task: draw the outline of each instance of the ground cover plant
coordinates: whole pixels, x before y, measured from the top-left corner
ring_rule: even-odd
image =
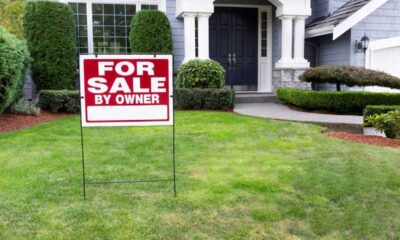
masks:
[[[82,201],[81,176],[79,116],[71,116],[30,129],[0,135],[0,239],[203,239],[395,239],[400,237],[400,195],[399,150],[357,144],[329,138],[321,134],[322,128],[314,125],[266,120],[215,112],[188,112],[177,112],[176,120],[177,132],[177,162],[178,196],[174,199],[171,183],[162,183],[127,185],[89,185],[88,190],[88,201]],[[172,167],[170,159],[171,127],[144,127],[140,128],[90,128],[84,130],[86,139],[88,180],[117,180],[170,177]]]

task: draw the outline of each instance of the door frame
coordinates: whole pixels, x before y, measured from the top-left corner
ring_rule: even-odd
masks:
[[[272,54],[273,56],[272,50],[273,32],[272,13],[273,13],[272,9],[272,5],[256,5],[234,4],[214,4],[214,7],[225,7],[248,8],[254,8],[258,9],[258,45],[257,49],[258,61],[258,81],[257,92],[262,92],[269,93],[273,92],[272,79]],[[261,36],[262,27],[261,23],[262,13],[267,12],[267,57],[262,57],[261,54],[261,43],[262,45]]]

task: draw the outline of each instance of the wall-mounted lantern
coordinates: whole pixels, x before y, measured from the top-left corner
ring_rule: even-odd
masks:
[[[357,52],[360,52],[365,54],[369,46],[369,42],[370,40],[364,33],[364,36],[360,39],[362,40],[358,41],[356,39],[356,46]]]

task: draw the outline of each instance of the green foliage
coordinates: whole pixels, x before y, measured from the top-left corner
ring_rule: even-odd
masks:
[[[147,54],[158,53],[172,53],[173,49],[173,43],[172,38],[171,27],[169,21],[167,17],[164,13],[160,11],[150,10],[142,10],[135,15],[132,20],[131,25],[131,29],[129,37],[131,48],[133,53]]]
[[[199,89],[195,88],[191,89],[177,88],[175,91],[175,105],[177,109],[182,109],[187,110],[191,109],[214,110],[227,110],[232,109],[234,105],[235,95],[234,91],[230,89]]]
[[[24,98],[22,98],[16,102],[11,106],[10,111],[12,113],[29,115],[33,115],[37,116],[40,115],[40,109],[35,101],[31,102]]]
[[[225,71],[223,67],[217,62],[213,60],[191,60],[186,63],[181,65],[178,72],[176,83],[178,88],[222,88],[225,83]]]
[[[400,79],[398,78],[383,72],[357,67],[341,65],[326,65],[308,69],[300,76],[300,80],[307,82],[320,83],[343,84],[350,86],[379,86],[393,88],[400,88]]]
[[[364,125],[368,126],[372,126],[374,127],[381,132],[384,132],[388,138],[395,138],[400,135],[400,110],[394,110],[396,111],[391,111],[386,113],[380,114],[376,114],[369,116],[366,117],[366,122]]]
[[[39,100],[38,105],[43,109],[51,110],[53,112],[80,113],[80,94],[78,90],[42,90],[39,94]]]
[[[368,105],[395,105],[400,103],[400,94],[386,93],[355,92],[343,92],[321,91],[315,91],[287,88],[282,88],[278,90],[278,96],[281,101],[294,105],[294,106],[309,110],[326,110],[332,112],[346,114],[352,113],[361,114],[363,113],[363,109]]]
[[[24,19],[24,30],[28,45],[28,48],[34,60],[32,67],[33,78],[38,90],[49,89],[59,90],[60,89],[73,89],[75,84],[76,78],[77,63],[76,54],[76,44],[75,25],[73,13],[71,9],[68,5],[59,2],[39,1],[31,1],[26,4]]]
[[[24,0],[20,0],[6,1],[2,0],[4,1],[0,1],[0,25],[1,25],[9,32],[21,39],[23,38],[23,29],[22,25],[23,13],[25,2]]]
[[[364,117],[370,116],[376,114],[381,114],[386,113],[391,111],[400,110],[400,105],[369,105],[365,107],[364,112]]]
[[[0,27],[0,114],[4,112],[4,110],[11,106],[14,102],[22,96],[22,91],[23,85],[25,81],[25,70],[29,62],[29,55],[26,48],[25,42],[19,40],[13,35],[7,32],[4,28]]]

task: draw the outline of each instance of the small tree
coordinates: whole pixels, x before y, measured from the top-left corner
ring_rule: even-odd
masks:
[[[29,50],[33,59],[32,68],[33,78],[38,90],[47,89],[73,89],[75,86],[77,63],[76,54],[76,38],[74,16],[72,11],[68,5],[63,3],[46,1],[31,1],[27,3],[25,10],[23,26],[28,45]]]
[[[149,54],[154,53],[172,53],[173,49],[173,45],[171,29],[168,18],[164,13],[160,11],[149,10],[145,10],[137,13],[133,18],[131,23],[131,27],[130,36],[129,36],[132,52],[135,53]]]

